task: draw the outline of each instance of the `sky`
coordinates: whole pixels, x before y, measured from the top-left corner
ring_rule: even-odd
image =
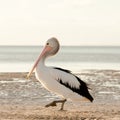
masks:
[[[44,45],[47,39],[51,37],[55,37],[59,40],[61,45],[116,45],[120,45],[120,0],[0,0],[0,45]]]

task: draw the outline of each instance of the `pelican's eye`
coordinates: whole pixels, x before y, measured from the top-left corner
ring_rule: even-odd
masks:
[[[46,45],[49,45],[49,43],[46,43]]]
[[[49,43],[48,43],[45,45],[49,45]]]

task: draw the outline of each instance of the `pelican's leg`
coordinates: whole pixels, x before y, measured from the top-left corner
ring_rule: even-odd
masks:
[[[61,103],[61,109],[59,110],[63,110],[65,102],[68,100],[65,99],[63,100],[61,100],[62,105]]]
[[[45,107],[56,106],[57,106],[56,103],[56,101],[54,101],[46,105],[45,106]]]
[[[56,103],[62,103],[61,106],[60,110],[63,110],[64,106],[64,103],[68,100],[65,99],[63,100],[57,100],[50,103],[45,106],[45,107],[56,106],[57,106]]]

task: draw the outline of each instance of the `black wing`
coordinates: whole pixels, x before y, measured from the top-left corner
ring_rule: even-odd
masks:
[[[87,98],[88,99],[92,102],[93,100],[93,98],[90,94],[88,90],[87,84],[75,75],[71,73],[71,71],[64,69],[56,67],[53,69],[56,69],[62,71],[71,75],[72,75],[72,78],[74,76],[79,83],[79,87],[74,86],[73,87],[70,83],[68,79],[65,83],[65,81],[63,82],[62,78],[59,77],[58,79],[59,83],[63,85],[68,88],[74,92],[75,92],[82,96]]]

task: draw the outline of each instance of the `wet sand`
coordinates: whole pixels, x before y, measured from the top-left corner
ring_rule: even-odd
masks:
[[[51,119],[58,120],[120,120],[120,71],[110,70],[87,70],[85,71],[81,71],[83,72],[76,74],[86,81],[91,89],[90,93],[94,96],[94,100],[95,99],[93,103],[84,103],[74,104],[74,102],[68,101],[65,105],[65,111],[59,111],[60,106],[55,107],[45,108],[44,105],[57,98],[55,95],[50,93],[45,90],[35,78],[33,74],[30,80],[26,80],[25,77],[27,73],[0,73],[0,120],[53,120]]]

